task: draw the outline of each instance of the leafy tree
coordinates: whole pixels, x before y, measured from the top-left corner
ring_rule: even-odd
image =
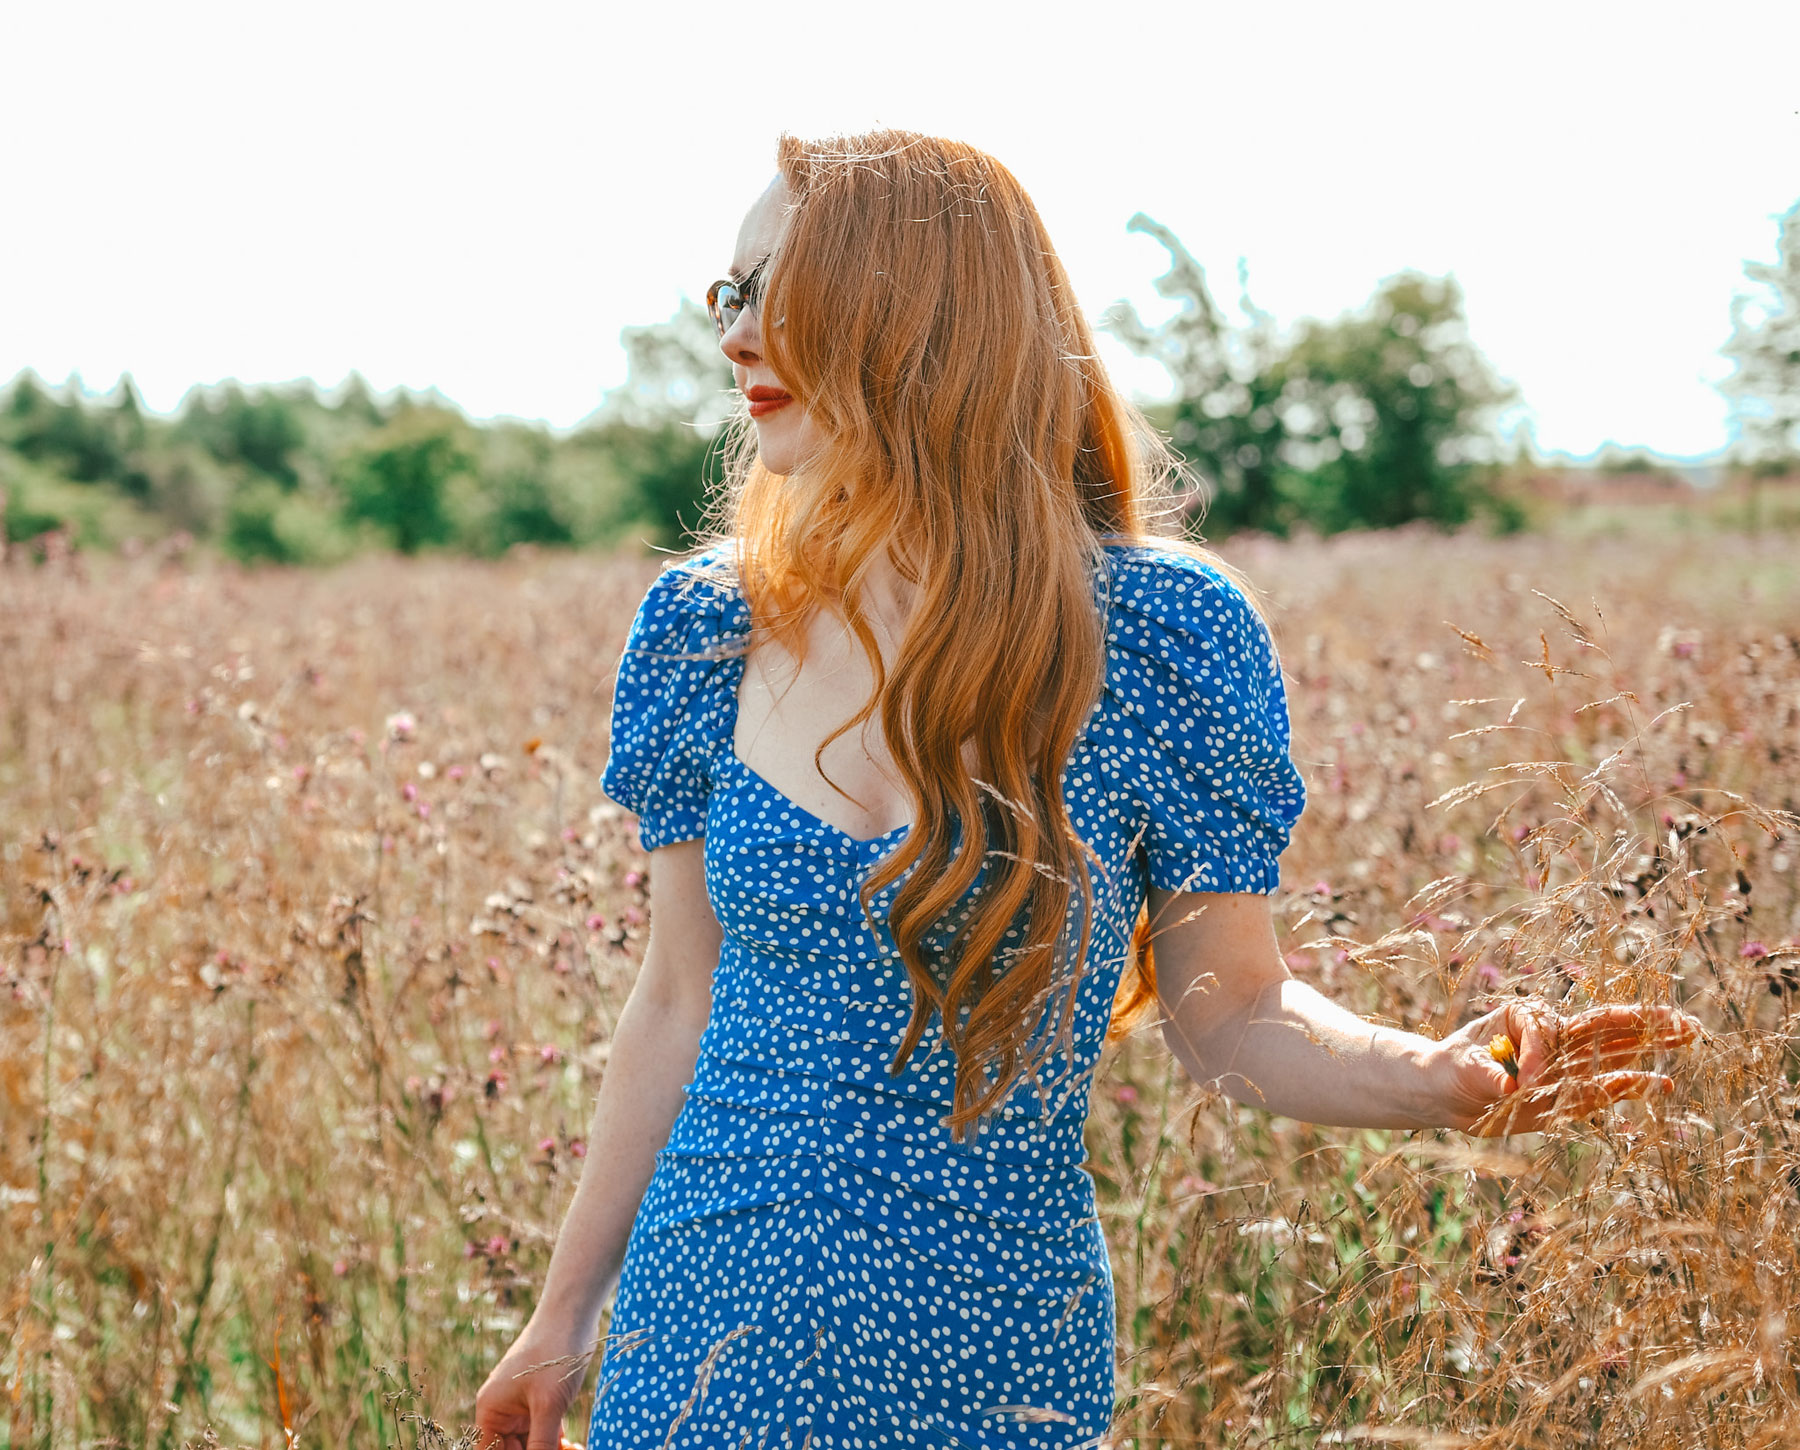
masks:
[[[296,563],[300,559],[280,528],[281,492],[266,482],[259,481],[241,488],[232,498],[226,515],[222,542],[229,553],[242,562]]]
[[[676,545],[701,522],[709,505],[709,477],[717,471],[713,461],[720,428],[732,405],[732,373],[705,308],[685,298],[674,316],[665,323],[625,329],[620,337],[627,354],[627,382],[604,398],[586,442],[607,454],[625,487],[617,507],[621,523],[647,529],[658,544]]]
[[[1183,303],[1174,317],[1152,329],[1125,303],[1110,310],[1105,325],[1134,351],[1164,363],[1178,389],[1169,429],[1175,445],[1213,491],[1207,521],[1218,529],[1251,528],[1280,531],[1299,521],[1329,531],[1427,519],[1450,526],[1492,500],[1493,411],[1514,396],[1469,339],[1456,283],[1407,273],[1385,282],[1367,309],[1329,322],[1309,321],[1286,335],[1248,297],[1240,263],[1239,321],[1233,321],[1212,299],[1202,269],[1169,229],[1139,214],[1129,226],[1158,240],[1171,255],[1171,269],[1155,283],[1160,294]]]
[[[545,430],[508,422],[481,430],[480,488],[465,510],[462,532],[466,545],[478,554],[498,554],[517,544],[571,545],[578,541],[578,520],[555,484],[555,442]]]
[[[0,470],[0,542],[22,543],[64,526],[68,522],[62,514],[45,509],[21,487],[19,479],[8,470]]]
[[[211,536],[230,512],[238,481],[204,450],[189,446],[173,446],[158,450],[149,465],[150,481],[147,501],[168,523],[197,537]]]
[[[237,559],[249,563],[318,564],[335,562],[352,552],[356,542],[320,499],[304,491],[288,491],[270,479],[252,477],[232,496],[221,533],[221,544]]]
[[[305,432],[297,412],[296,403],[272,388],[248,393],[235,383],[228,383],[215,397],[196,389],[185,401],[178,433],[203,445],[220,464],[241,464],[291,490],[299,482],[294,457],[306,443]]]
[[[729,414],[733,406],[731,366],[720,349],[718,335],[706,308],[684,297],[675,313],[667,322],[623,329],[619,338],[627,356],[627,381],[607,394],[601,405],[599,421],[655,427],[672,421],[692,424],[710,435]]]
[[[1269,315],[1256,308],[1249,298],[1244,270],[1240,264],[1240,324],[1234,325],[1212,298],[1203,269],[1171,229],[1141,213],[1132,217],[1127,230],[1152,236],[1170,253],[1170,270],[1154,282],[1159,294],[1183,304],[1176,315],[1151,329],[1128,302],[1109,309],[1103,324],[1138,355],[1153,358],[1168,370],[1179,395],[1168,423],[1172,441],[1212,494],[1206,517],[1219,529],[1281,530],[1285,516],[1278,493],[1279,455],[1286,431],[1279,412],[1285,380],[1282,374],[1283,347]]]
[[[65,397],[59,400],[27,373],[14,385],[7,412],[11,446],[23,457],[56,466],[67,478],[84,483],[121,481],[126,472],[126,448],[114,425],[116,420],[100,409],[89,410],[79,378],[71,378],[65,386]]]
[[[589,442],[605,456],[625,484],[618,505],[620,524],[644,530],[653,544],[678,547],[700,526],[709,503],[709,478],[718,472],[715,460],[716,439],[706,437],[690,425],[679,423],[645,426],[612,423]]]
[[[417,409],[384,427],[345,460],[337,479],[346,519],[372,524],[390,546],[405,554],[417,553],[423,547],[448,543],[455,532],[447,499],[452,481],[475,470],[475,462],[459,434],[459,421],[436,409]]]
[[[1800,202],[1781,217],[1777,261],[1746,263],[1745,272],[1759,287],[1754,295],[1733,300],[1733,334],[1723,351],[1737,366],[1721,386],[1731,403],[1740,457],[1761,471],[1780,471],[1800,460]]]
[[[1449,526],[1465,523],[1484,499],[1497,462],[1491,415],[1515,396],[1469,339],[1459,289],[1453,281],[1405,273],[1384,282],[1367,310],[1326,323],[1310,322],[1302,328],[1286,360],[1288,459],[1297,466],[1296,496],[1310,520],[1326,531],[1356,527],[1386,527],[1422,519]]]

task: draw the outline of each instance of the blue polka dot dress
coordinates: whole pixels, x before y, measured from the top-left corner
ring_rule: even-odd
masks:
[[[1097,853],[1090,953],[1076,995],[1072,1040],[968,1139],[956,1142],[942,1122],[952,1103],[953,1067],[935,1024],[898,1076],[888,1070],[909,1017],[910,983],[884,923],[898,882],[860,909],[858,882],[904,834],[856,840],[795,805],[736,758],[732,736],[750,612],[729,578],[730,545],[665,568],[638,609],[616,682],[605,791],[636,815],[645,850],[704,836],[706,885],[724,936],[695,1075],[635,1220],[609,1325],[588,1443],[595,1450],[846,1450],[850,1447],[1079,1447],[1106,1432],[1114,1403],[1114,1310],[1108,1261],[1082,1145],[1089,1087],[1146,882],[1174,890],[1268,892],[1304,792],[1289,758],[1287,707],[1265,625],[1230,581],[1194,559],[1153,546],[1107,543],[1094,569],[1095,599],[1106,620],[1105,686],[1067,765],[1062,784],[1074,827]]]

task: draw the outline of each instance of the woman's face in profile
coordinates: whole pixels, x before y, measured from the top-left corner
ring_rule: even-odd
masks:
[[[749,401],[751,416],[757,430],[761,463],[773,473],[785,475],[795,472],[819,443],[815,424],[803,405],[793,399],[763,357],[762,318],[760,304],[744,305],[721,337],[720,347],[732,364],[735,382]],[[743,284],[769,256],[778,240],[790,193],[783,179],[778,177],[747,212],[740,230],[731,266],[732,280]]]

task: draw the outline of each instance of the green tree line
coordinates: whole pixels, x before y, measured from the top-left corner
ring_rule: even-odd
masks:
[[[520,544],[582,546],[640,539],[675,546],[702,517],[719,474],[720,427],[730,408],[731,378],[705,310],[687,301],[669,322],[625,330],[628,376],[585,424],[567,433],[513,420],[475,424],[437,395],[376,397],[356,376],[328,394],[311,385],[195,388],[172,419],[148,412],[128,378],[104,398],[21,374],[0,396],[0,517],[12,542],[63,528],[90,545],[184,530],[245,561],[326,562],[369,547],[497,554]],[[1381,282],[1367,305],[1336,318],[1282,326],[1250,299],[1241,263],[1236,307],[1220,306],[1201,267],[1173,231],[1140,214],[1129,227],[1160,242],[1171,261],[1155,288],[1178,308],[1153,326],[1125,303],[1108,310],[1102,324],[1132,350],[1163,365],[1174,384],[1174,398],[1149,410],[1184,464],[1188,524],[1217,537],[1238,530],[1329,532],[1406,524],[1521,526],[1525,515],[1507,490],[1496,418],[1517,396],[1471,339],[1456,281],[1407,271]],[[1737,365],[1727,382],[1741,459],[1773,473],[1790,468],[1800,448],[1800,206],[1782,218],[1777,262],[1748,267],[1759,292],[1739,301],[1727,354]]]
[[[173,418],[148,411],[128,377],[107,396],[90,396],[77,381],[52,389],[27,371],[0,393],[0,512],[10,542],[64,529],[84,544],[101,547],[183,531],[247,562],[320,563],[374,547],[410,554],[433,548],[493,556],[517,545],[585,546],[639,539],[673,545],[698,521],[708,479],[717,476],[716,444],[730,377],[703,311],[688,303],[670,323],[627,331],[628,377],[586,424],[566,433],[518,421],[473,422],[436,395],[376,396],[357,376],[328,393],[307,382],[252,389],[232,383],[192,390]]]

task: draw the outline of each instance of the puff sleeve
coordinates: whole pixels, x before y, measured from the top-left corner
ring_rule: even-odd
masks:
[[[1188,555],[1138,546],[1114,562],[1109,600],[1107,686],[1127,724],[1129,785],[1140,809],[1149,880],[1165,890],[1272,893],[1279,881],[1277,860],[1304,805],[1304,784],[1290,757],[1289,717],[1279,664],[1267,626],[1240,589],[1220,572]]]
[[[703,836],[711,786],[712,764],[724,726],[727,680],[723,666],[730,656],[727,590],[686,560],[665,568],[648,590],[635,615],[615,679],[609,729],[609,754],[599,782],[607,796],[637,816],[640,841],[644,851]]]

